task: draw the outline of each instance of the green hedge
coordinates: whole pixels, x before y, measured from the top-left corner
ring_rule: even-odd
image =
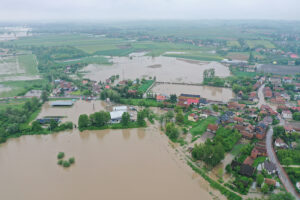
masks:
[[[230,191],[217,182],[211,179],[205,172],[200,169],[196,167],[190,162],[188,160],[187,164],[197,173],[202,176],[205,180],[209,182],[211,187],[216,189],[220,191],[223,195],[227,197],[227,199],[232,200],[242,200],[242,197],[233,192]]]

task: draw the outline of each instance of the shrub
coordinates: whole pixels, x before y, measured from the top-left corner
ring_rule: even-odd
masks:
[[[63,167],[67,168],[70,167],[70,163],[67,161],[63,161]]]
[[[63,163],[63,160],[58,160],[57,164],[60,165],[64,164]]]
[[[70,164],[74,164],[75,163],[75,159],[76,158],[73,157],[69,158],[69,162]]]
[[[64,152],[59,152],[57,156],[58,159],[60,159],[64,158],[65,155]]]

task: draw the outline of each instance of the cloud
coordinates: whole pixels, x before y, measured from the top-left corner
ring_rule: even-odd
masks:
[[[0,19],[5,20],[22,20],[31,19],[35,20],[56,19],[92,19],[96,20],[107,19],[193,19],[279,19],[300,20],[300,12],[297,11],[300,6],[300,0],[1,0],[0,13]]]

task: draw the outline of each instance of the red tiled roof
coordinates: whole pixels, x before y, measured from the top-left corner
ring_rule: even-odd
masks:
[[[252,158],[253,157],[248,156],[244,162],[242,163],[244,164],[252,166],[252,165],[254,161]]]
[[[212,131],[217,131],[218,129],[218,125],[214,124],[210,124],[207,126],[207,130],[208,129]]]

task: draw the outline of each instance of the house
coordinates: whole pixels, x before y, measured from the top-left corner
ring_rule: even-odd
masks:
[[[244,119],[239,117],[236,117],[236,116],[232,119],[237,123],[243,123],[244,121]]]
[[[293,79],[292,77],[283,77],[283,80],[282,81],[286,84],[291,84]]]
[[[300,83],[294,83],[295,87],[294,90],[296,91],[300,91]]]
[[[243,135],[241,136],[247,139],[252,139],[254,136],[254,134],[250,132],[246,131],[241,131],[239,132]]]
[[[115,106],[117,107],[113,107],[113,111],[120,111],[127,112],[128,109],[127,106]]]
[[[292,115],[291,111],[287,110],[286,111],[282,111],[282,117],[285,119],[292,119]]]
[[[89,83],[89,80],[85,79],[83,81],[82,79],[82,84],[85,85]]]
[[[270,87],[266,87],[263,89],[264,97],[267,98],[271,98],[273,96],[272,89],[271,91]]]
[[[266,160],[262,163],[262,169],[265,169],[268,173],[268,174],[272,175],[270,174],[275,174],[277,170],[276,166],[273,162]]]
[[[258,139],[262,139],[261,140],[265,138],[266,133],[267,129],[267,125],[261,122],[255,127],[256,138]]]
[[[37,98],[41,98],[42,92],[42,90],[31,90],[27,92],[24,96],[30,98],[36,97]]]
[[[49,104],[52,106],[72,106],[73,104],[73,102],[71,101],[54,101]]]
[[[267,178],[266,177],[264,182],[268,185],[271,186],[276,186],[276,180],[271,179]]]
[[[242,175],[249,177],[253,176],[254,172],[255,172],[255,168],[251,166],[246,164],[242,164],[240,167],[240,169],[239,173]]]
[[[162,95],[157,95],[156,98],[157,101],[160,102],[164,101],[168,98],[166,96]]]
[[[254,159],[256,159],[259,154],[259,152],[256,148],[253,148],[252,152],[251,150],[251,157]]]
[[[209,124],[207,127],[207,131],[212,133],[216,133],[216,132],[218,129],[218,125],[214,124]]]
[[[286,101],[286,99],[285,98],[281,96],[276,96],[278,97],[272,98],[270,100],[272,104],[281,105],[285,105]]]
[[[192,113],[188,116],[188,120],[191,121],[195,122],[198,121],[199,118],[198,115],[194,114],[196,113]]]
[[[254,162],[253,158],[250,156],[248,156],[243,163],[243,164],[252,166]]]
[[[273,121],[272,117],[268,116],[266,116],[265,118],[264,116],[263,123],[268,126],[269,125],[271,125]]]
[[[281,148],[285,148],[289,146],[280,138],[277,138],[274,143],[276,147]]]
[[[271,77],[269,80],[273,86],[274,85],[276,87],[282,86],[281,85],[281,78],[279,77]]]
[[[254,91],[249,94],[249,99],[253,101],[253,100],[257,98],[257,93]]]
[[[106,84],[105,89],[110,89],[110,87],[111,86],[107,85]]]
[[[292,126],[288,124],[289,125],[285,125],[284,128],[287,133],[290,133],[294,131],[293,126]]]
[[[109,122],[114,123],[120,123],[122,119],[122,114],[123,116],[124,111],[112,111],[111,113],[110,111],[111,121]]]
[[[229,101],[228,106],[229,109],[240,110],[244,109],[246,105],[244,104],[240,104],[236,102],[230,102]]]
[[[200,95],[185,94],[181,94],[178,98],[178,105],[183,106],[188,106],[192,104],[193,105],[199,104],[200,99]]]

